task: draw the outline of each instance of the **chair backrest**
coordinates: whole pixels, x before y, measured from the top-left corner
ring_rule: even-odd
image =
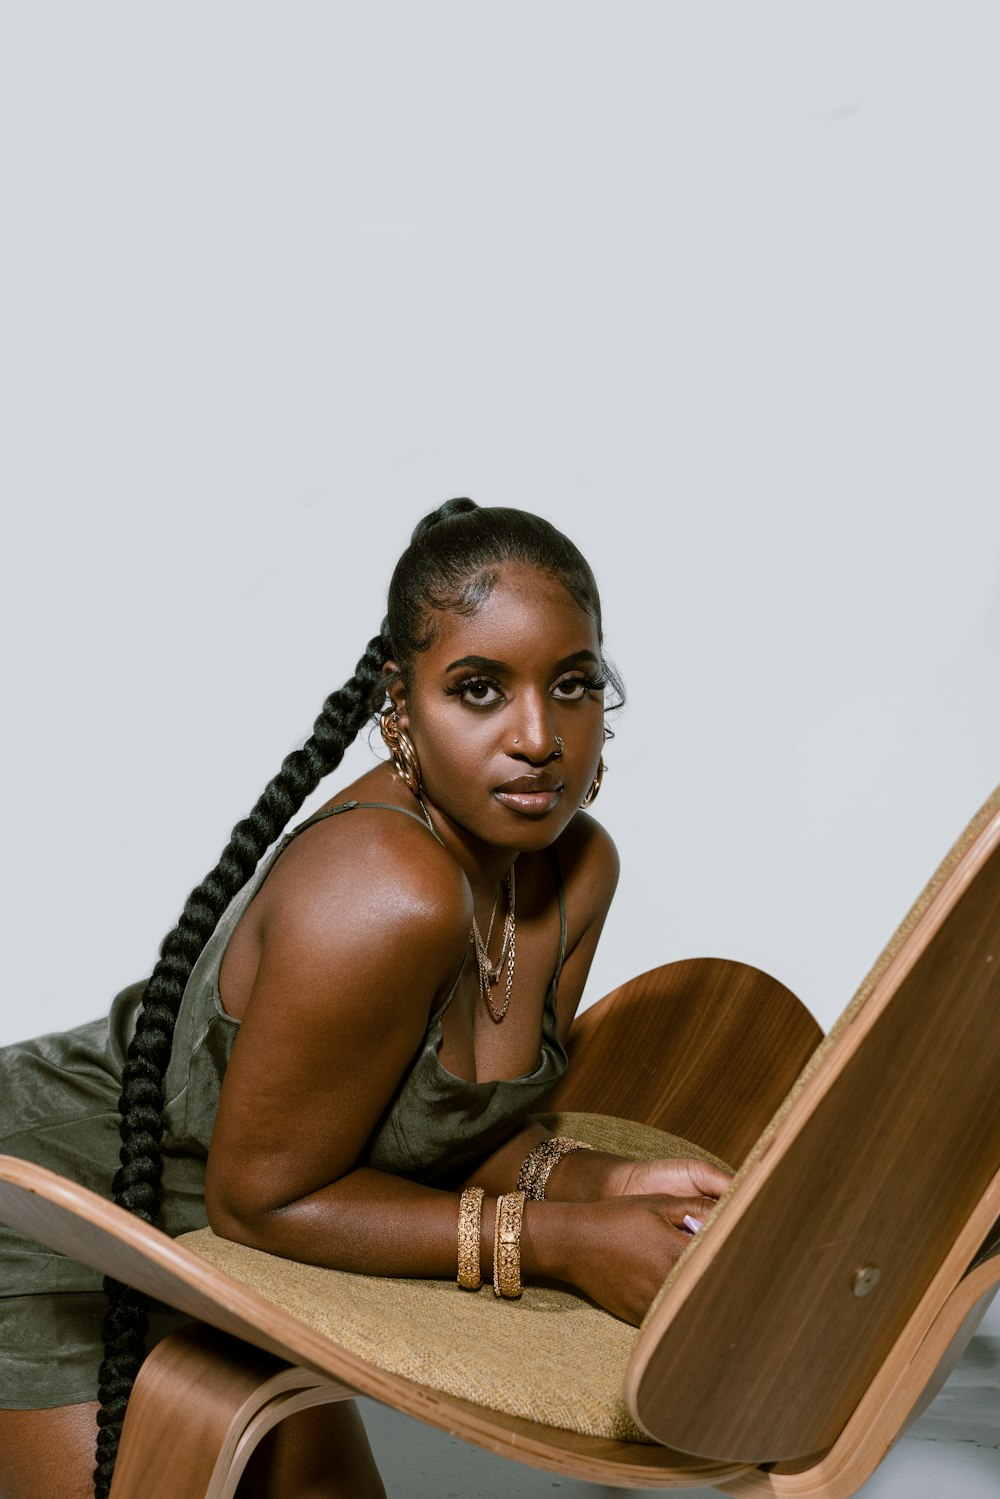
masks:
[[[786,1097],[824,1034],[809,1012],[784,985],[758,969],[726,959],[698,958],[675,961],[631,979],[576,1017],[568,1041],[569,1067],[545,1107],[556,1112],[599,1113],[644,1123],[692,1141],[734,1167],[743,1162]],[[721,1066],[725,1074],[725,1086],[710,1086]]]
[[[803,1458],[826,1450],[834,1442],[1000,1168],[1000,797],[997,792],[951,851],[848,1009],[815,1054],[737,1177],[732,1190],[669,1278],[647,1318],[628,1372],[627,1399],[634,1416],[657,1439],[684,1452],[757,1463]]]

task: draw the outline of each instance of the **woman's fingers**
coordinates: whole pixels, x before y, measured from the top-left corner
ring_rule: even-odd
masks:
[[[715,1199],[710,1197],[698,1196],[687,1198],[664,1198],[664,1208],[666,1217],[673,1227],[687,1233],[697,1232],[702,1227],[705,1220],[715,1205]]]
[[[696,1158],[682,1159],[667,1158],[651,1161],[634,1163],[624,1180],[623,1195],[705,1196],[714,1200],[727,1190],[731,1180],[730,1174],[708,1162]]]
[[[722,1195],[728,1188],[732,1179],[732,1174],[724,1171],[708,1162],[695,1159],[683,1163],[688,1169],[692,1186],[696,1193],[715,1199]]]

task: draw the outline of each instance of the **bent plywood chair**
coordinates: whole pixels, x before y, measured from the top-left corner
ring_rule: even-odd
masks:
[[[733,1184],[669,1276],[639,1332],[558,1289],[532,1287],[521,1304],[471,1296],[449,1283],[380,1280],[292,1264],[217,1239],[207,1229],[174,1241],[66,1180],[10,1157],[0,1168],[0,1220],[181,1310],[201,1324],[163,1339],[144,1364],[127,1416],[112,1499],[221,1499],[232,1494],[255,1443],[277,1422],[308,1405],[364,1393],[473,1443],[552,1471],[602,1484],[653,1489],[712,1486],[737,1496],[780,1495],[837,1499],[854,1494],[953,1366],[1000,1280],[1000,803],[998,792],[954,846],[828,1038],[783,985],[744,965],[707,959],[669,965],[628,983],[579,1017],[572,1036],[572,1065],[551,1103],[597,1142],[655,1154],[665,1128],[740,1166]]]

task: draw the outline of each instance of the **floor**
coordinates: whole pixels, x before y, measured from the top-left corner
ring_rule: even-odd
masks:
[[[996,1307],[939,1396],[859,1492],[863,1499],[994,1499],[1000,1494],[1000,1320]],[[641,1491],[616,1489],[564,1479],[483,1452],[367,1401],[360,1401],[390,1499],[544,1499],[638,1499]],[[676,1499],[710,1499],[715,1490],[687,1489],[670,1491]]]

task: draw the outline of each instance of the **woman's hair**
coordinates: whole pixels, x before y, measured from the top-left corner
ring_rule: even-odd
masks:
[[[351,678],[326,700],[305,745],[289,754],[246,818],[237,823],[218,862],[188,897],[176,926],[166,936],[145,991],[122,1077],[120,1166],[112,1185],[115,1203],[152,1224],[159,1213],[165,1076],[177,1017],[188,977],[226,907],[252,874],[259,860],[323,777],[339,766],[346,749],[385,700],[384,663],[393,659],[404,676],[415,654],[428,648],[434,637],[434,614],[439,611],[474,613],[488,596],[504,563],[527,564],[551,573],[595,621],[601,639],[600,602],[593,574],[577,547],[545,520],[514,508],[481,508],[469,499],[453,499],[421,520],[393,573],[382,630],[368,642]],[[100,1499],[108,1495],[127,1401],[145,1352],[149,1305],[146,1296],[110,1278],[104,1281],[109,1300],[103,1328],[105,1348],[100,1377],[95,1495]],[[618,705],[622,700],[621,684],[612,666],[604,665]]]

